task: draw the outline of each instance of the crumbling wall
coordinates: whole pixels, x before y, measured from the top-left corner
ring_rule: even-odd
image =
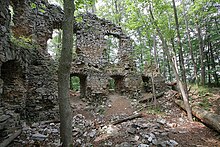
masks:
[[[63,12],[60,7],[54,6],[56,5],[51,5],[43,1],[37,0],[39,1],[25,0],[11,0],[11,4],[13,8],[14,14],[13,18],[14,26],[12,26],[12,31],[14,36],[18,38],[21,37],[25,37],[30,39],[34,42],[41,46],[41,49],[46,50],[47,42],[48,39],[52,38],[53,29],[61,28],[63,16]]]
[[[157,68],[155,64],[151,65],[145,64],[144,70],[142,74],[143,83],[143,87],[142,87],[145,93],[146,92],[152,92],[152,77],[154,80],[154,82],[156,93],[159,93],[165,91],[166,87],[165,80],[164,76],[163,78],[159,70],[159,68]]]
[[[108,82],[111,76],[115,80],[116,86],[116,92],[122,94],[133,95],[132,92],[138,91],[139,87],[139,83],[141,76],[139,75],[138,81],[137,78],[131,78],[133,76],[136,77],[138,73],[136,71],[134,61],[132,55],[133,52],[132,47],[131,39],[123,33],[122,29],[114,24],[107,20],[98,18],[96,15],[88,13],[79,16],[78,19],[81,20],[77,25],[76,38],[76,52],[77,56],[75,57],[71,71],[72,74],[80,73],[86,75],[87,77],[86,97],[91,101],[97,101],[105,98],[109,93],[109,86]],[[113,64],[107,61],[107,54],[105,53],[108,47],[106,36],[113,36],[119,40],[118,48],[117,63]],[[131,73],[135,73],[132,75],[131,77]],[[123,77],[121,79],[117,77]],[[133,86],[128,85],[132,84]]]
[[[1,125],[0,130],[0,134],[8,134],[12,128],[19,124],[19,118],[34,121],[52,119],[58,117],[57,96],[57,84],[56,65],[52,59],[46,51],[46,42],[52,35],[52,30],[56,28],[61,28],[63,13],[61,9],[53,5],[50,5],[41,1],[19,0],[12,0],[8,1],[0,1],[0,121]],[[13,16],[13,22],[10,23],[10,15],[9,4],[12,6],[14,15]],[[13,27],[9,25],[13,23]]]

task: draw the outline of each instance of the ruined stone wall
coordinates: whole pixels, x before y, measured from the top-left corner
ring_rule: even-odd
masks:
[[[42,49],[46,50],[47,42],[48,39],[52,38],[53,29],[60,28],[61,28],[63,16],[63,12],[60,7],[46,3],[43,1],[37,0],[39,1],[27,0],[11,0],[11,4],[13,8],[14,14],[13,18],[14,26],[12,26],[12,31],[14,35],[14,36],[18,38],[22,36],[23,37],[29,38],[34,42],[38,44],[42,47]]]
[[[107,20],[98,18],[96,15],[88,13],[79,16],[79,19],[82,19],[82,22],[79,22],[77,26],[77,30],[76,37],[77,37],[76,44],[76,52],[78,56],[83,56],[84,60],[93,66],[98,67],[100,67],[107,66],[106,55],[104,54],[104,50],[108,47],[107,43],[106,36],[112,36],[119,39],[119,51],[118,56],[119,62],[117,63],[123,65],[128,64],[133,65],[129,63],[133,61],[130,56],[129,56],[132,51],[131,41],[129,37],[124,34],[121,28],[122,27],[117,26],[109,21]]]
[[[78,17],[80,21],[77,25],[76,40],[76,52],[77,56],[74,60],[71,72],[77,74],[81,74],[86,75],[87,84],[86,87],[86,97],[91,101],[98,101],[98,99],[105,99],[109,92],[109,79],[112,78],[114,79],[116,86],[115,92],[122,94],[133,95],[133,91],[134,93],[140,89],[140,82],[141,76],[137,79],[136,71],[134,61],[132,55],[133,51],[132,48],[132,44],[130,38],[123,33],[122,29],[114,24],[107,20],[98,18],[95,14],[86,13],[88,14],[83,14]],[[117,63],[113,64],[107,61],[107,56],[105,52],[108,48],[108,44],[107,40],[108,36],[113,36],[119,40],[118,48]]]
[[[46,51],[46,42],[52,35],[52,30],[61,27],[61,22],[63,15],[63,13],[61,9],[55,6],[40,1],[20,0],[12,0],[8,1],[0,1],[0,121],[4,124],[13,121],[18,120],[17,116],[22,119],[26,119],[33,121],[52,119],[58,117],[57,96],[57,82],[56,65],[52,59]],[[14,13],[13,22],[10,23],[9,1]],[[33,3],[40,8],[33,8]],[[8,125],[3,126],[0,130],[4,129]],[[9,25],[13,23],[13,27]],[[10,33],[13,32],[13,35]]]
[[[143,84],[144,92],[152,92],[152,77],[154,80],[155,87],[156,93],[157,93],[165,91],[166,87],[165,80],[164,76],[163,78],[159,70],[156,66],[157,65],[150,65],[146,64],[144,68],[144,70],[142,74],[142,78],[145,79]]]

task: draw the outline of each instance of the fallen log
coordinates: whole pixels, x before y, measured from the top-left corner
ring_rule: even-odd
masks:
[[[10,136],[8,136],[10,137],[4,140],[4,141],[0,143],[0,147],[6,147],[17,137],[21,134],[21,129],[17,131]]]
[[[144,114],[140,113],[136,114],[135,114],[119,120],[117,120],[111,123],[112,125],[116,125],[121,123],[124,122],[129,121],[127,120],[132,120],[137,118],[144,117]]]
[[[208,126],[209,126],[214,129],[220,133],[220,115],[215,114],[207,111],[203,109],[198,107],[199,106],[195,106],[193,107],[192,108],[192,114],[196,117],[202,122]],[[175,103],[183,109],[185,110],[184,104],[183,101],[179,100],[176,100]]]
[[[152,96],[140,99],[139,102],[139,103],[143,103],[149,101],[150,101],[154,98],[153,94]],[[162,92],[157,94],[156,93],[156,98],[159,98],[163,96],[165,94]]]

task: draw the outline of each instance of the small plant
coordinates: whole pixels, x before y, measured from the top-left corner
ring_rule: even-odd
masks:
[[[213,104],[209,103],[209,101],[207,97],[204,97],[202,101],[202,102],[199,103],[199,107],[200,106],[206,110],[210,110],[209,109],[212,105]]]
[[[147,112],[151,114],[162,114],[161,108],[158,106],[156,107],[152,106],[148,108]]]
[[[37,45],[32,43],[32,42],[31,38],[22,36],[18,37],[20,38],[15,38],[12,34],[10,40],[10,41],[15,44],[15,45],[20,47],[23,48],[29,49],[30,48],[36,48],[40,46]]]

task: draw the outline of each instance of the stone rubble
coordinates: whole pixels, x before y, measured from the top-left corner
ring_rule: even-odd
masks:
[[[72,126],[73,130],[73,136],[74,146],[102,146],[131,147],[135,146],[140,147],[151,147],[156,146],[167,147],[165,146],[173,147],[178,145],[178,142],[173,139],[174,138],[169,138],[169,134],[173,127],[168,124],[172,123],[164,117],[153,115],[149,115],[149,117],[138,118],[130,121],[126,121],[117,125],[112,125],[111,122],[117,120],[127,117],[127,114],[116,115],[112,115],[107,122],[107,120],[100,119],[102,114],[98,114],[94,114],[95,119],[91,120],[87,118],[81,114],[77,114],[73,116]],[[28,125],[24,122],[22,129],[22,134],[14,142],[15,145],[21,144],[24,145],[37,145],[54,146],[61,146],[60,142],[59,129],[59,123],[55,122],[46,123],[44,122],[39,122]],[[182,121],[186,121],[185,117],[180,120],[179,124]],[[93,109],[93,113],[95,113],[95,108],[91,108]]]

